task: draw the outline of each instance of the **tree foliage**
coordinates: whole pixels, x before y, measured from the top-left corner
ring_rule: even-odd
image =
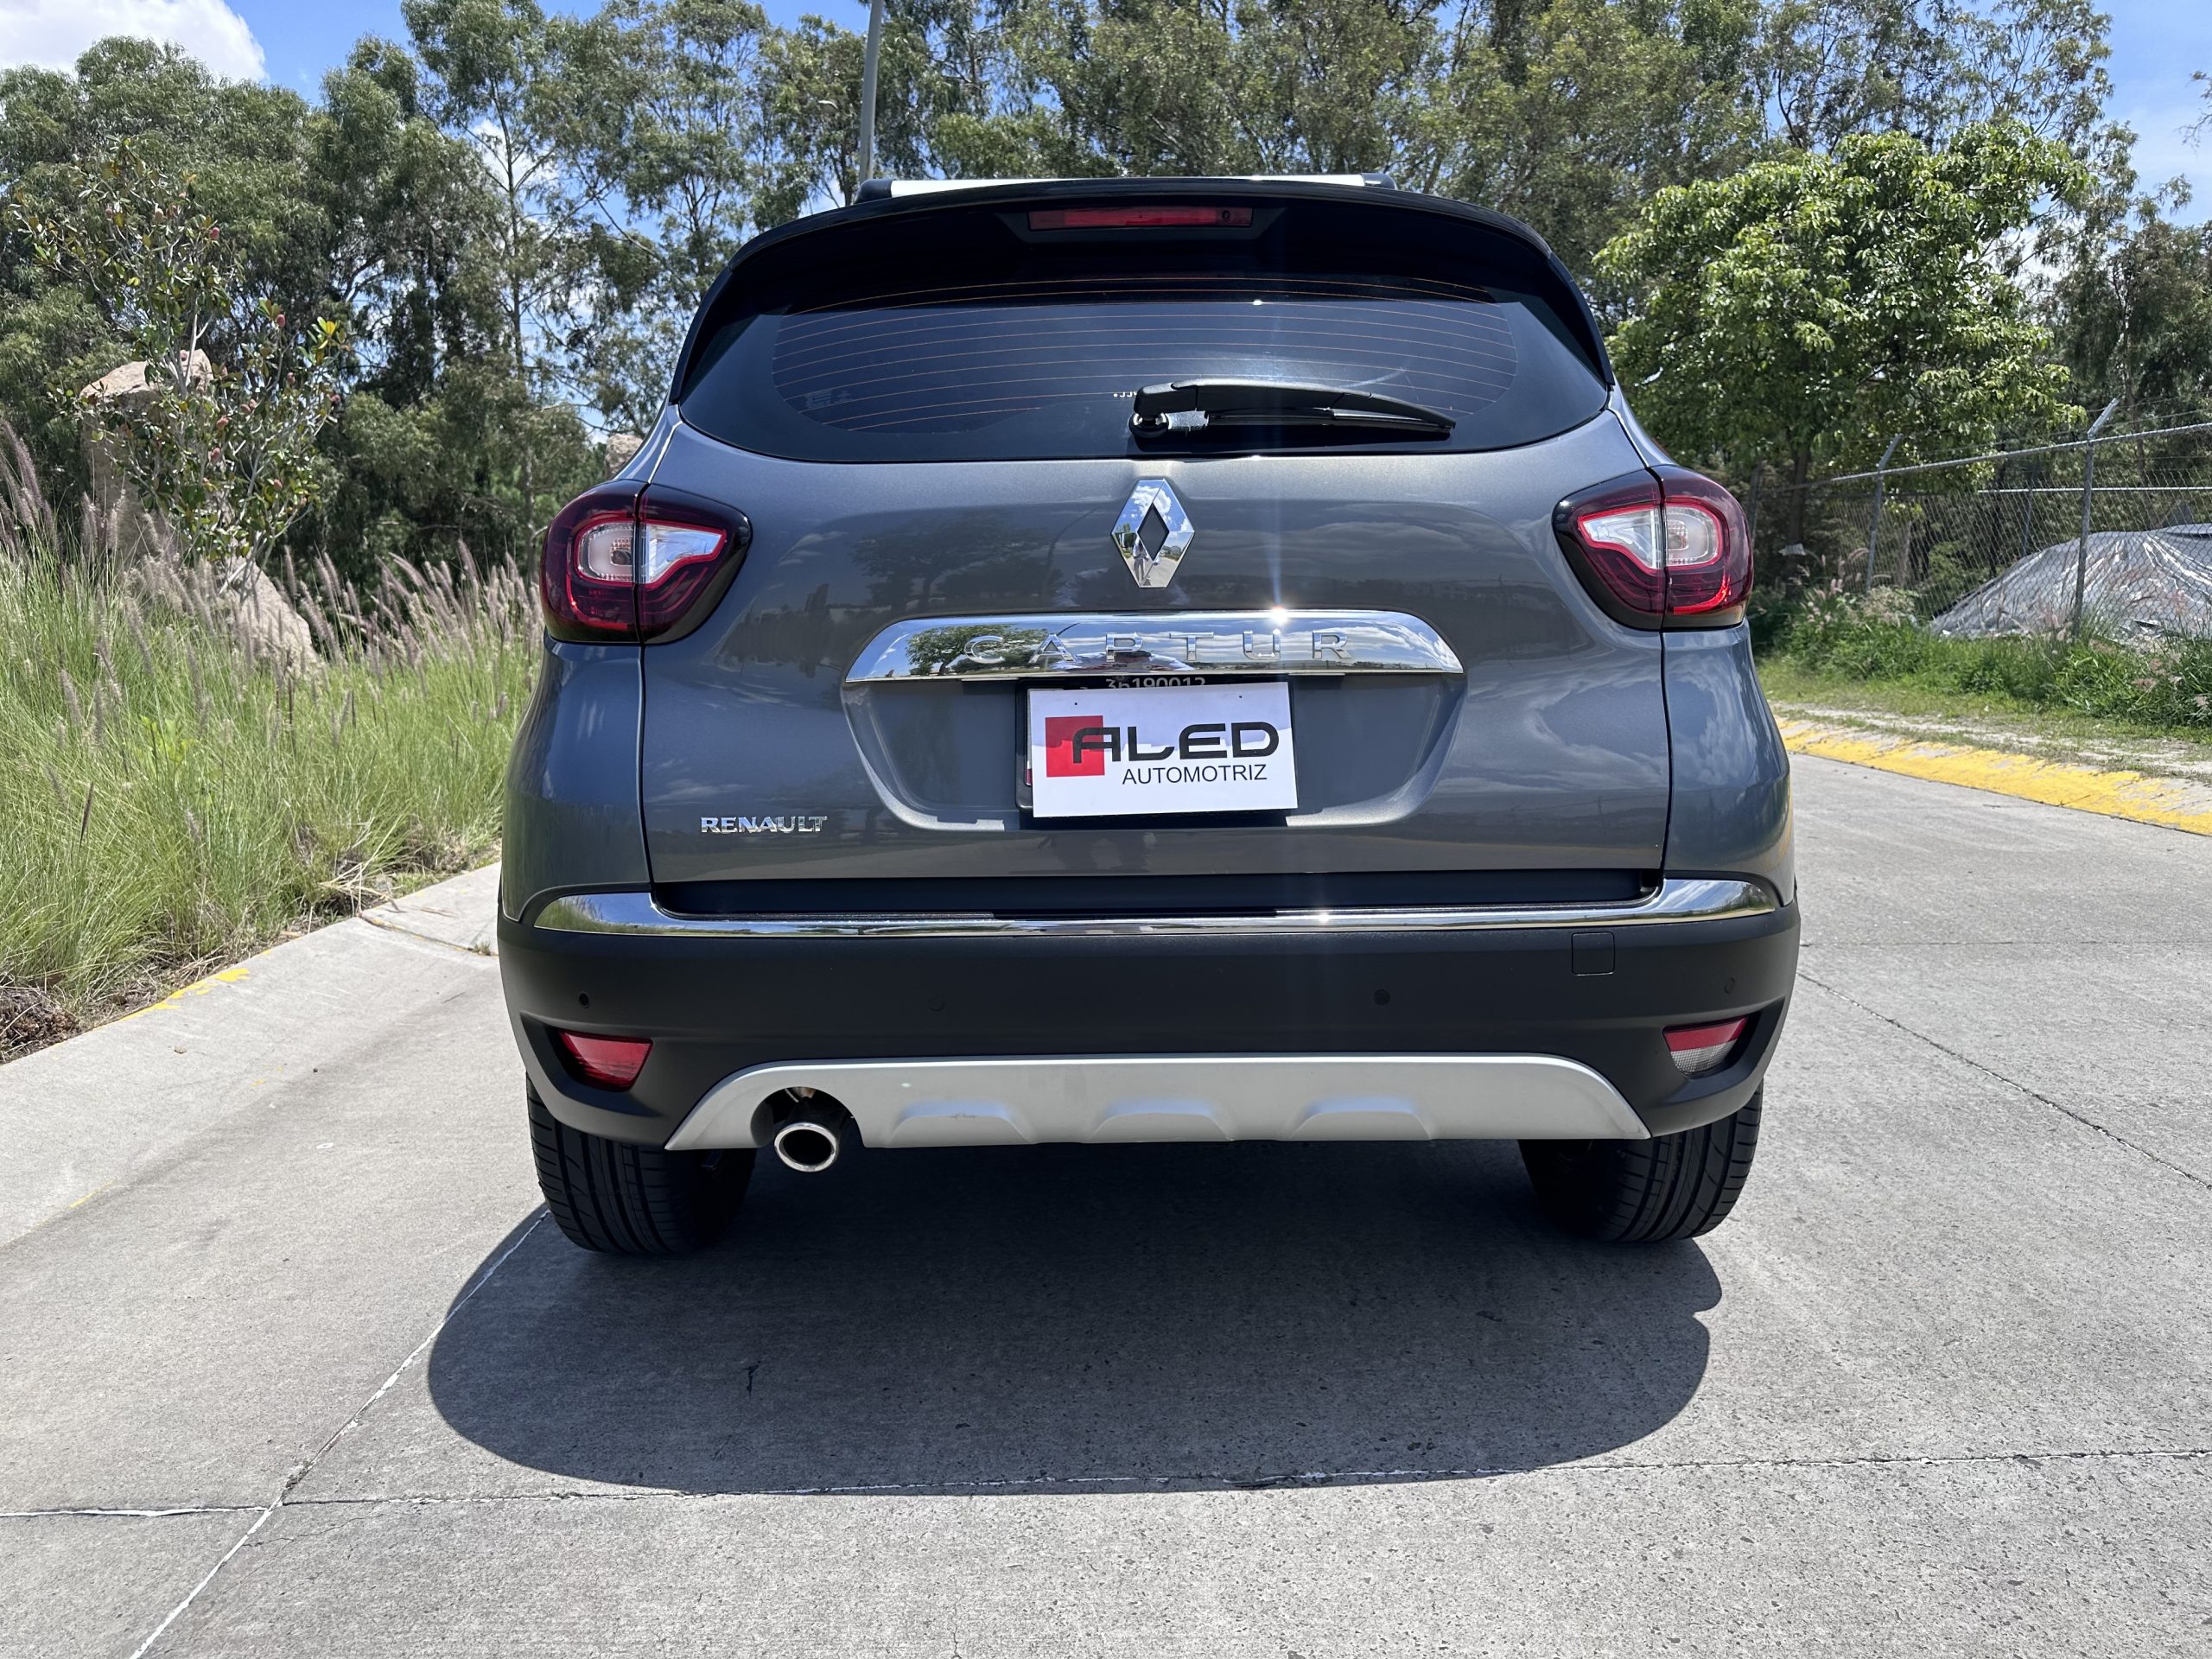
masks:
[[[196,199],[192,177],[173,181],[160,176],[125,142],[100,166],[80,170],[67,199],[55,209],[17,206],[16,225],[43,263],[77,289],[144,367],[138,384],[118,395],[53,388],[111,447],[143,504],[175,536],[187,559],[260,562],[300,513],[322,496],[327,481],[313,445],[334,408],[342,345],[339,323],[327,317],[296,324],[270,296],[254,295],[243,279],[242,261]]]
[[[1871,465],[1892,435],[1929,454],[1955,452],[2005,431],[2042,427],[2070,415],[2066,369],[2047,359],[2048,336],[1999,264],[2000,241],[2026,227],[2039,200],[2080,196],[2087,180],[2063,146],[2008,122],[1968,127],[1941,151],[1902,134],[1847,137],[1832,153],[1759,162],[1726,179],[1658,192],[1635,228],[1606,248],[1599,265],[1640,301],[1611,342],[1616,362],[1643,417],[1674,444],[1730,458],[1739,469],[1760,462],[1783,467],[1801,483],[1815,464],[1841,468]]]
[[[588,308],[589,353],[582,386],[595,410],[618,425],[642,432],[651,425],[666,393],[668,369],[691,314],[731,253],[755,224],[756,202],[774,192],[782,171],[770,137],[760,58],[768,23],[753,0],[612,0],[596,17],[565,35],[572,92],[556,129],[591,219],[583,251],[599,282]]]
[[[1983,10],[1949,0],[1783,0],[1765,15],[1758,55],[1760,86],[1783,141],[1799,150],[1827,151],[1853,136],[1895,130],[1937,146],[1970,125],[2009,119],[2082,156],[2103,126],[2109,92],[2103,20],[2090,0],[2000,0]]]
[[[1640,401],[1662,435],[1732,465],[1845,462],[1900,417],[1925,444],[2042,409],[2026,378],[1987,391],[1977,368],[2035,358],[2027,290],[2076,373],[2150,395],[2179,395],[2198,327],[2190,288],[2202,240],[2138,209],[2125,130],[2106,118],[2105,22],[2090,0],[888,0],[877,130],[877,171],[906,177],[1389,171],[1401,184],[1495,207],[1533,223],[1591,288],[1601,315],[1666,373]],[[0,72],[0,192],[22,212],[51,214],[124,142],[162,177],[193,176],[196,208],[221,227],[238,293],[295,320],[336,322],[350,340],[340,415],[315,439],[327,492],[289,534],[359,574],[385,557],[523,553],[553,510],[599,469],[598,439],[654,419],[691,308],[746,237],[856,193],[861,36],[822,16],[779,27],[754,0],[602,0],[586,16],[528,0],[404,0],[404,41],[364,38],[314,96],[215,79],[176,50],[119,39],[93,47],[71,73]],[[93,379],[134,353],[111,314],[0,224],[0,404],[65,495],[86,481],[79,421],[42,389]],[[1773,386],[1800,368],[1816,378],[1788,396],[1793,436],[1705,411],[1679,382],[1753,296],[1704,291],[1649,232],[1659,222],[1692,232],[1788,327],[1762,353]],[[1922,257],[1920,303],[1854,302],[1838,287]],[[2000,130],[2025,169],[2027,195],[1992,174]],[[1844,226],[1839,251],[1815,248],[1819,213]],[[1897,325],[1886,359],[1867,341]],[[1817,351],[1794,330],[1829,331]]]

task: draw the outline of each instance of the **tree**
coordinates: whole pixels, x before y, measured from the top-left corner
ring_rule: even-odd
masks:
[[[2109,98],[2106,16],[2088,0],[1993,0],[1985,9],[1952,0],[1776,0],[1763,13],[1756,76],[1780,139],[1796,149],[1825,152],[1853,136],[1901,131],[1937,147],[1969,125],[2009,118],[2086,156]]]
[[[2096,190],[2069,225],[2046,285],[2047,313],[2061,358],[2093,402],[2118,399],[2128,412],[2194,416],[2212,401],[2212,225],[2180,226],[2166,217],[2190,200],[2186,181],[2177,178],[2141,194],[2124,144],[2098,173]]]
[[[2086,213],[2075,258],[2052,283],[2056,327],[2064,357],[2081,382],[2101,397],[2117,397],[2130,411],[2156,410],[2167,416],[2202,417],[2212,405],[2212,224],[2177,225],[2166,217],[2191,200],[2187,181],[2177,177],[2141,195],[2133,194],[2135,175],[2124,161],[2110,168],[2099,213]],[[2212,124],[2210,111],[2188,129],[2189,142],[2199,144]],[[2193,79],[2204,85],[2208,111],[2212,111],[2212,76],[2199,71]]]
[[[573,95],[553,130],[577,187],[594,215],[585,249],[597,279],[591,309],[591,348],[579,378],[603,417],[616,426],[643,433],[657,416],[684,330],[707,289],[757,222],[757,203],[772,188],[772,171],[761,55],[767,20],[753,0],[610,0],[588,22],[567,30],[561,48]]]
[[[195,199],[191,177],[173,182],[160,176],[126,143],[98,168],[86,169],[59,210],[16,206],[16,226],[43,262],[86,295],[144,365],[143,386],[98,401],[64,385],[55,391],[105,429],[143,503],[174,533],[187,559],[262,562],[295,518],[321,494],[327,480],[314,460],[314,442],[336,404],[340,327],[328,318],[294,324],[271,299],[252,296],[240,278],[240,260]]]
[[[1597,252],[1632,230],[1656,195],[1774,163],[1689,213],[1694,245],[1710,247],[1731,213],[1776,214],[1773,281],[1796,259],[1815,327],[1837,283],[1881,283],[1880,249],[1946,251],[1895,161],[1843,160],[1853,141],[1902,135],[1959,167],[1986,123],[2012,121],[2093,168],[2094,191],[2022,207],[1948,283],[1936,310],[1995,273],[2037,284],[2067,362],[2113,365],[2143,396],[2181,395],[2192,344],[2192,243],[2138,210],[2125,130],[2106,120],[2105,22],[2090,0],[887,0],[874,171],[912,177],[1388,170],[1402,184],[1503,209],[1532,223],[1588,284],[1601,317],[1624,320],[1680,287],[1657,246],[1599,265]],[[194,174],[198,199],[237,255],[240,290],[292,317],[340,320],[353,344],[341,415],[317,440],[332,490],[288,535],[362,575],[386,556],[522,555],[550,509],[597,466],[588,423],[639,431],[655,416],[676,346],[704,289],[747,235],[855,194],[861,36],[814,15],[779,28],[754,0],[599,0],[576,11],[537,0],[404,0],[408,41],[363,41],[312,103],[283,89],[219,81],[171,48],[102,41],[68,73],[0,70],[0,181],[19,205],[54,209],[75,174],[124,140],[165,175]],[[126,341],[84,291],[41,266],[0,222],[0,404],[66,493],[84,476],[78,419],[44,397],[50,378],[95,378],[126,355]],[[1826,191],[1844,216],[1904,214],[1905,235],[1868,222],[1827,249],[1815,223]],[[1857,359],[1833,342],[1806,359],[1835,374],[1900,374],[1935,395],[1916,369]],[[1819,426],[1782,464],[1862,454]],[[1999,283],[1985,354],[2011,352],[2012,288]],[[1726,270],[1751,282],[1753,251],[1731,245]],[[1879,393],[1860,387],[1861,416],[1892,419]],[[1982,188],[1960,177],[1937,193],[1946,202]]]
[[[539,513],[598,475],[599,460],[560,383],[537,395],[515,376],[503,206],[478,134],[445,129],[446,88],[405,45],[365,38],[312,103],[283,89],[218,80],[176,50],[124,39],[98,44],[70,72],[0,71],[0,175],[10,202],[54,210],[71,194],[77,175],[125,139],[159,172],[194,175],[195,196],[238,260],[238,282],[292,318],[328,317],[346,326],[345,404],[317,442],[330,490],[287,534],[295,549],[325,551],[347,573],[369,577],[388,556],[447,560],[465,540],[480,558],[525,554]],[[41,264],[0,213],[0,410],[29,439],[54,493],[67,500],[88,482],[80,416],[46,396],[49,381],[83,385],[135,353],[79,284]],[[531,320],[529,338],[541,382],[567,372],[568,342]]]
[[[300,318],[315,312],[324,291],[321,213],[300,188],[307,103],[285,90],[219,81],[177,49],[133,40],[110,40],[87,49],[71,74],[29,68],[0,72],[0,184],[13,208],[54,216],[71,211],[85,177],[126,143],[149,169],[172,179],[190,174],[199,208],[222,226],[236,285]],[[0,411],[25,435],[62,500],[73,498],[89,482],[79,410],[48,397],[50,385],[82,386],[138,353],[98,296],[40,258],[8,213],[0,213]]]
[[[491,183],[495,209],[482,226],[484,264],[499,296],[504,326],[499,346],[519,395],[509,405],[532,428],[537,409],[563,402],[571,385],[569,342],[578,293],[587,282],[588,212],[559,137],[568,102],[577,96],[544,16],[534,0],[404,0],[403,10],[415,48],[429,73],[423,97],[433,116],[445,130],[475,148]],[[527,432],[520,451],[522,509],[525,524],[535,526],[542,515],[536,448]]]
[[[1944,148],[1970,126],[2006,120],[2063,144],[2109,194],[2126,164],[2134,134],[2105,118],[2112,90],[2107,69],[2108,17],[2090,0],[1766,0],[1753,64],[1754,79],[1777,139],[1797,149],[1826,155],[1852,136],[1903,132],[1932,149]],[[2074,212],[2040,212],[2029,235],[2009,240],[2003,262],[2010,274],[2058,263],[2083,226],[2078,202]]]
[[[1528,219],[1577,265],[1624,226],[1652,188],[1725,172],[1751,157],[1762,120],[1749,75],[1753,14],[1731,0],[1015,0],[968,40],[997,91],[929,114],[928,144],[948,173],[1043,175],[1389,171],[1402,186],[1475,200]],[[938,44],[936,62],[957,62],[957,54]]]
[[[1033,100],[1037,86],[1017,64],[1014,45],[1027,26],[1023,0],[986,5],[973,0],[893,0],[886,6],[873,171],[882,176],[930,177],[1014,176],[1100,170],[1077,161],[1046,167],[1039,157],[1067,154],[1050,143],[1053,127]],[[765,226],[783,222],[815,204],[851,202],[859,186],[857,116],[863,72],[863,38],[859,35],[808,14],[792,29],[772,31],[763,50],[763,94],[772,156],[755,203],[755,218]]]
[[[420,561],[450,557],[458,541],[493,558],[518,551],[528,532],[521,486],[524,460],[541,478],[560,447],[532,431],[533,414],[506,365],[504,308],[487,228],[497,211],[489,177],[473,148],[445,132],[425,112],[422,68],[403,47],[367,39],[323,83],[321,100],[308,120],[305,183],[326,228],[324,264],[333,302],[351,317],[350,395],[323,442],[339,480],[309,529],[343,573],[368,580],[393,556]]]
[[[1454,22],[1437,96],[1402,168],[1405,183],[1508,211],[1538,227],[1570,266],[1586,276],[1597,251],[1629,226],[1655,189],[1724,175],[1755,159],[1762,142],[1762,113],[1751,90],[1752,10],[1720,0],[1694,0],[1678,8],[1584,0],[1553,0],[1548,5],[1468,7]],[[1595,300],[1603,312],[1618,303],[1600,285]]]
[[[1999,269],[1998,242],[2027,225],[2040,198],[2078,196],[2085,179],[2062,146],[2006,123],[1967,129],[1948,149],[1934,152],[1903,135],[1847,138],[1834,155],[1765,162],[1725,180],[1660,191],[1634,229],[1603,251],[1600,270],[1637,297],[1636,312],[1611,341],[1617,366],[1658,436],[1688,453],[1721,457],[1738,476],[1761,463],[1783,466],[1801,487],[1815,462],[1846,468],[1872,462],[1892,435],[1923,450],[1946,451],[2071,416],[2064,367],[2044,361],[2049,336],[2027,316],[2025,296]],[[1802,487],[1793,492],[1792,538],[1802,536]]]
[[[2074,268],[2058,281],[2063,353],[2078,383],[2096,399],[2116,398],[2128,410],[2161,409],[2173,414],[2199,414],[2212,399],[2212,225],[2177,226],[2152,211],[2102,257]]]

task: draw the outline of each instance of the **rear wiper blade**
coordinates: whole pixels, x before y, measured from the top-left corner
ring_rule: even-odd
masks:
[[[1406,400],[1353,389],[1235,378],[1198,378],[1144,387],[1135,393],[1132,429],[1147,436],[1233,426],[1357,428],[1376,437],[1440,438],[1450,435],[1456,423],[1440,411]]]

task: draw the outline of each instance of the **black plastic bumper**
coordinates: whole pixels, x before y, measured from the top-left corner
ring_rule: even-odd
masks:
[[[687,938],[552,931],[502,918],[499,956],[510,1012],[531,1077],[556,1117],[579,1129],[631,1142],[662,1144],[712,1085],[741,1069],[772,1062],[1038,1054],[1319,1053],[1540,1053],[1580,1060],[1608,1079],[1656,1135],[1689,1128],[1737,1110],[1758,1089],[1783,1020],[1798,955],[1798,910],[1795,904],[1764,914],[1613,929],[1609,952],[1564,928],[1495,931],[1269,933],[1181,938]],[[562,1063],[550,1028],[652,1038],[654,1047],[634,1087],[619,1093],[580,1082]],[[1663,1027],[1753,1015],[1738,1053],[1718,1072],[1684,1079],[1663,1045]]]

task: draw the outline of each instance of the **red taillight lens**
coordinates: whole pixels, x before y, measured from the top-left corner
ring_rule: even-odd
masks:
[[[697,622],[741,562],[751,530],[744,514],[697,498],[625,481],[588,491],[558,513],[545,534],[541,569],[541,594],[549,632],[559,639],[605,643],[645,641],[678,637]]]
[[[1748,1016],[1712,1024],[1669,1028],[1663,1034],[1675,1066],[1686,1075],[1694,1076],[1714,1070],[1726,1061],[1748,1026]]]
[[[636,637],[636,581],[634,548],[638,486],[617,482],[585,493],[556,513],[545,534],[541,566],[541,598],[549,632],[556,638],[572,640],[632,640]]]
[[[1640,626],[1726,626],[1740,620],[1751,579],[1751,554],[1741,510],[1727,490],[1703,476],[1669,467],[1611,481],[1567,499],[1554,512],[1554,528],[1602,604],[1621,620]]]
[[[635,1082],[652,1047],[650,1039],[595,1036],[566,1031],[556,1031],[556,1038],[571,1070],[583,1081],[607,1089],[626,1090]]]
[[[1165,205],[1033,210],[1028,213],[1028,226],[1033,231],[1125,228],[1216,227],[1232,228],[1250,226],[1253,216],[1250,207],[1214,207],[1201,205]]]
[[[1711,555],[1676,560],[1670,541],[1667,572],[1667,613],[1669,617],[1732,623],[1740,618],[1752,583],[1752,556],[1745,515],[1732,493],[1710,478],[1679,469],[1662,468],[1659,474],[1669,523],[1683,513],[1697,514],[1712,525]]]

